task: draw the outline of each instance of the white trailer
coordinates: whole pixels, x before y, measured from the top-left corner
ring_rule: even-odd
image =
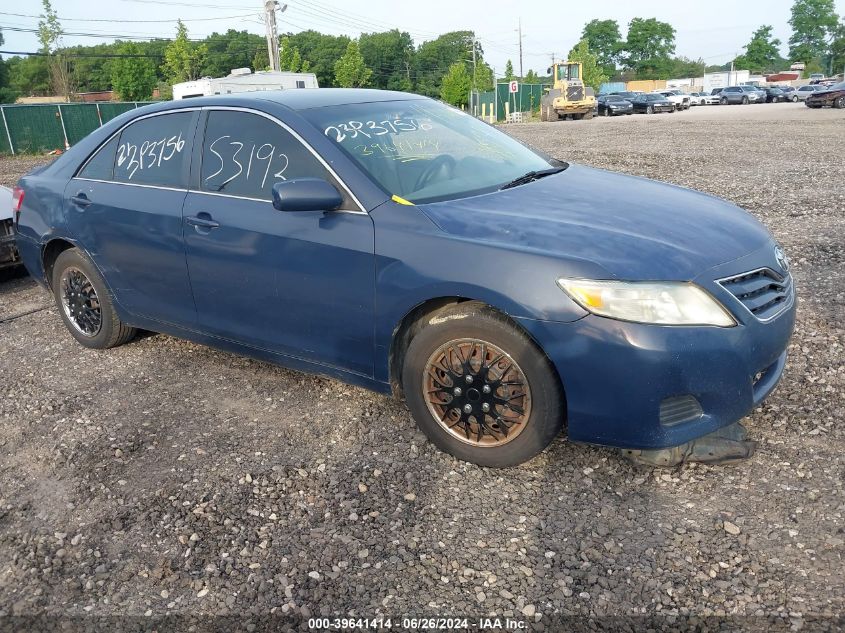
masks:
[[[233,70],[228,76],[220,78],[205,77],[194,81],[184,82],[173,85],[173,99],[178,100],[193,97],[267,90],[276,90],[310,88],[319,88],[315,73],[307,73],[261,71],[253,73],[247,68]]]

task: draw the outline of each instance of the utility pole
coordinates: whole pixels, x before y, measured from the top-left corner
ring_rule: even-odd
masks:
[[[521,18],[519,18],[518,25],[519,49],[519,64],[520,74],[519,72],[520,82],[523,78],[523,48],[522,43],[523,37],[521,27]]]
[[[476,44],[476,40],[473,36],[472,45],[472,55],[473,73],[472,80],[473,92],[477,91],[477,59],[476,50],[477,46]]]
[[[281,5],[277,0],[266,0],[264,5],[265,17],[266,34],[268,50],[268,54],[271,70],[276,71],[280,71],[280,60],[278,31],[276,19],[276,13],[277,7],[280,12],[284,12],[287,8],[286,4]]]

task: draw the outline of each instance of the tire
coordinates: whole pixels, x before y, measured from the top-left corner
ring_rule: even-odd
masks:
[[[747,105],[749,104],[749,100],[747,96],[744,96],[742,99],[742,105]]]
[[[654,110],[653,106],[649,105],[646,107],[646,111],[645,113],[649,115],[654,114]]]
[[[726,97],[722,97],[720,100],[720,104],[723,105],[728,105],[728,100]]]
[[[564,398],[555,371],[544,354],[527,335],[511,323],[505,316],[478,302],[463,302],[435,313],[411,341],[404,359],[402,382],[408,407],[418,426],[437,447],[459,459],[487,467],[502,468],[521,464],[545,449],[559,433],[564,424],[565,412]],[[485,431],[478,423],[475,413],[481,413]],[[445,369],[447,356],[452,372],[453,380]],[[509,384],[495,387],[497,379]],[[493,414],[481,412],[485,404]],[[505,401],[512,403],[517,410],[510,410]],[[494,395],[500,402],[490,404]],[[458,407],[447,406],[457,400]],[[455,385],[461,388],[453,395]],[[467,372],[474,381],[466,380]]]
[[[796,103],[800,100],[799,99],[797,96],[793,96],[792,99],[793,102]]]
[[[609,108],[605,108],[603,112],[603,116],[608,117],[612,116]]]
[[[138,331],[134,328],[123,324],[118,317],[113,305],[112,298],[102,277],[97,269],[84,253],[75,247],[61,253],[54,264],[51,283],[53,294],[60,314],[68,330],[81,345],[94,349],[105,349],[121,345],[132,339]]]
[[[845,96],[840,96],[834,101],[833,106],[834,108],[841,109],[845,109]]]

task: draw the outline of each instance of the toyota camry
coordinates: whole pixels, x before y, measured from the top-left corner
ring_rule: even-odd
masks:
[[[643,450],[678,446],[735,424],[772,391],[782,374],[795,317],[795,294],[787,260],[770,233],[747,212],[722,200],[684,188],[564,162],[542,154],[461,111],[420,96],[388,91],[316,89],[206,97],[141,107],[106,124],[51,163],[21,178],[14,195],[17,248],[29,272],[52,292],[67,331],[84,347],[102,349],[128,343],[139,329],[168,334],[404,398],[416,423],[437,446],[464,460],[497,467],[519,464],[541,451],[565,428],[572,441]]]

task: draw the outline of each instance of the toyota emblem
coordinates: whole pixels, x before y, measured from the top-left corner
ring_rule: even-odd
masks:
[[[774,251],[775,257],[779,265],[784,272],[788,272],[790,267],[789,261],[785,253],[779,246],[775,246]]]

